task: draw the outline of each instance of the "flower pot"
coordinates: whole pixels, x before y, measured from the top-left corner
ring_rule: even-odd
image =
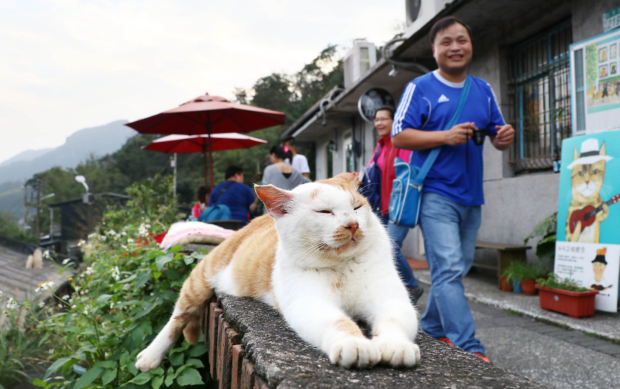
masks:
[[[567,314],[572,318],[589,317],[594,315],[595,305],[595,297],[598,291],[574,292],[558,289],[551,289],[547,287],[542,287],[536,284],[535,288],[539,290],[540,296],[540,302],[542,310],[550,310]]]
[[[507,292],[511,292],[513,287],[512,283],[511,283],[507,280],[505,276],[501,276],[500,278],[501,284],[501,290]]]
[[[513,283],[513,289],[515,293],[521,293],[523,292],[522,288],[522,284],[520,280],[514,280]]]
[[[537,289],[535,287],[535,280],[531,279],[533,280],[522,280],[521,283],[523,291],[523,294],[528,295],[530,296],[535,295],[538,293]]]

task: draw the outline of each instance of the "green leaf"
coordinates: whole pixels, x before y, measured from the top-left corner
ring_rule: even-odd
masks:
[[[75,384],[73,388],[74,389],[80,389],[85,387],[98,378],[101,373],[104,369],[100,367],[93,367],[93,368],[89,370],[83,375],[80,378]]]
[[[101,305],[104,304],[112,298],[112,295],[108,294],[101,294],[97,299],[97,304]]]
[[[117,363],[114,361],[106,360],[108,361],[100,361],[95,363],[94,367],[102,367],[107,369],[111,369],[116,367]]]
[[[156,302],[146,305],[148,306],[143,307],[143,309],[136,314],[133,318],[135,320],[144,316],[150,313],[155,306],[159,305],[159,303],[158,301],[154,301]]]
[[[174,366],[178,366],[183,365],[184,361],[184,353],[180,352],[174,354],[169,357],[170,363]]]
[[[166,275],[167,278],[172,281],[180,280],[181,279],[181,275],[177,269],[175,268],[171,268],[167,270]]]
[[[144,384],[149,381],[152,377],[151,371],[147,373],[142,373],[140,374],[130,381],[128,382],[136,383],[134,384],[140,385]]]
[[[136,280],[137,275],[135,274],[129,277],[117,282],[118,283],[123,284],[121,283],[126,283],[134,280],[135,278]]]
[[[165,385],[168,387],[171,387],[176,377],[176,374],[168,374],[166,377],[165,381]]]
[[[208,351],[206,347],[202,342],[201,344],[193,345],[189,353],[190,358],[191,357],[195,357],[200,356],[204,354]]]
[[[152,371],[152,374],[155,375],[163,375],[164,373],[164,371],[162,367],[158,367],[156,370]]]
[[[103,374],[101,379],[104,386],[108,384],[114,380],[117,375],[117,369],[112,369],[114,370],[108,370]]]
[[[154,272],[152,273],[155,279],[158,280],[160,277],[162,273],[157,271],[158,272]]]
[[[192,256],[188,256],[184,258],[184,261],[186,265],[188,265],[192,264],[195,260],[196,259]]]
[[[156,258],[156,263],[159,271],[160,270],[166,265],[164,264],[166,264],[174,259],[174,254],[170,253],[169,254],[161,255]]]
[[[32,383],[34,385],[41,387],[46,387],[47,383],[44,381],[40,379],[37,379],[35,378]]]
[[[159,389],[161,386],[164,380],[165,379],[161,376],[156,376],[158,377],[154,377],[151,383],[153,389]]]
[[[150,276],[150,270],[144,271],[145,270],[140,270],[139,272],[138,270],[135,286],[136,289],[139,288],[145,284],[148,280]]]
[[[69,357],[66,357],[58,360],[51,365],[47,370],[45,374],[44,379],[46,379],[60,367],[73,358]]]
[[[187,360],[185,364],[187,365],[191,365],[198,368],[203,368],[204,366],[203,362],[198,359],[192,358],[191,358]]]
[[[163,292],[162,295],[164,299],[169,301],[176,302],[176,301],[178,297],[178,293],[173,292],[173,291],[168,289]]]
[[[181,386],[195,385],[204,384],[204,383],[200,374],[197,370],[192,368],[188,368],[181,373],[177,378],[177,383]]]
[[[182,246],[180,245],[177,245],[173,246],[170,250],[170,252],[175,253],[180,252],[182,250]]]
[[[142,342],[142,339],[144,335],[144,332],[141,327],[139,327],[133,331],[132,334],[132,338],[136,346],[140,346]]]

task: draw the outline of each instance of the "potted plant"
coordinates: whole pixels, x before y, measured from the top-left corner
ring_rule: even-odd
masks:
[[[537,284],[536,287],[540,293],[540,302],[542,310],[550,310],[567,314],[571,317],[576,318],[593,316],[595,307],[595,297],[598,291],[576,286],[576,281],[569,278],[561,280],[555,273],[550,273],[548,279],[540,278],[536,280]]]
[[[500,278],[501,290],[505,292],[512,292],[513,290],[513,283],[512,272],[511,274],[509,267],[508,269],[504,270]]]

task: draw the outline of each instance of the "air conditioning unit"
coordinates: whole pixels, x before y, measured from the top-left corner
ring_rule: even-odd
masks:
[[[376,63],[376,49],[373,43],[365,41],[355,41],[352,49],[348,51],[344,58],[344,79],[345,89],[348,89],[352,86],[368,72]]]
[[[406,20],[407,28],[405,34],[406,38],[412,35],[426,24],[449,4],[453,1],[451,0],[405,0],[406,4]]]

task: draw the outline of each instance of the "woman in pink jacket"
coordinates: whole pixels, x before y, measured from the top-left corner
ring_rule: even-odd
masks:
[[[409,228],[395,225],[389,221],[389,205],[392,188],[392,182],[396,177],[394,167],[394,160],[397,157],[404,161],[408,162],[412,151],[393,147],[390,136],[395,109],[391,106],[385,105],[376,110],[374,124],[380,138],[376,147],[369,165],[373,162],[375,155],[380,148],[377,164],[381,172],[381,215],[379,215],[382,221],[387,227],[387,231],[391,239],[394,243],[395,259],[398,270],[409,293],[410,298],[413,304],[416,304],[418,299],[423,293],[423,289],[419,286],[417,281],[409,264],[401,251],[403,242],[409,232]]]

